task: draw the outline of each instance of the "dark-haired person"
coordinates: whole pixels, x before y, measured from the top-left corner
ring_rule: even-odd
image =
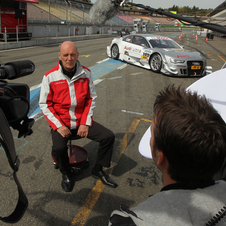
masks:
[[[95,107],[96,97],[97,97],[90,70],[79,63],[78,59],[79,53],[75,44],[70,41],[65,41],[60,46],[59,57],[59,61],[56,67],[47,72],[44,76],[42,82],[39,105],[51,128],[52,138],[53,143],[52,150],[52,154],[59,166],[60,171],[62,174],[62,181],[61,185],[64,191],[69,192],[73,190],[72,175],[71,168],[69,162],[67,142],[71,136],[79,138],[87,138],[99,142],[99,147],[97,153],[96,163],[92,171],[92,176],[100,179],[105,184],[114,188],[118,185],[103,171],[103,167],[110,167],[112,153],[115,136],[111,131],[93,120],[93,112]]]
[[[220,170],[223,164],[226,154],[226,124],[220,115],[212,106],[205,97],[197,95],[197,93],[183,90],[172,85],[166,88],[158,94],[154,104],[154,117],[149,134],[147,133],[143,136],[149,136],[149,139],[141,139],[148,142],[142,145],[143,149],[140,151],[142,155],[150,158],[152,157],[155,164],[161,172],[163,177],[163,187],[160,192],[148,198],[147,200],[133,208],[129,209],[122,207],[120,211],[116,210],[111,214],[109,226],[132,225],[147,226],[147,225],[158,226],[181,226],[188,225],[197,226],[206,225],[220,210],[221,212],[226,204],[226,182],[222,180],[214,181],[213,178],[214,174]],[[220,220],[217,225],[225,225],[226,218]]]

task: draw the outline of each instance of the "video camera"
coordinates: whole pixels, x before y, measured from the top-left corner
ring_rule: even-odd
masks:
[[[17,204],[15,209],[9,216],[3,217],[0,216],[0,220],[7,223],[16,223],[21,219],[25,212],[28,206],[28,200],[21,186],[17,177],[16,172],[18,171],[20,162],[18,157],[16,154],[14,142],[10,127],[19,131],[18,137],[24,136],[31,135],[33,132],[31,128],[34,123],[34,119],[30,119],[27,117],[30,107],[30,92],[29,87],[25,84],[13,83],[9,83],[5,80],[1,79],[7,79],[12,80],[24,76],[28,75],[34,72],[35,66],[33,62],[29,60],[21,61],[11,62],[7,63],[3,66],[0,65],[0,146],[4,149],[10,165],[13,170],[13,176],[14,180],[17,185],[19,195]]]
[[[3,79],[7,79],[11,80],[28,75],[33,73],[35,69],[35,66],[33,62],[29,60],[25,60],[23,61],[19,61],[11,62],[7,63],[3,66],[0,65],[0,107],[4,113],[7,119],[10,126],[14,129],[19,131],[18,138],[22,137],[22,136],[26,137],[27,135],[31,135],[33,132],[31,128],[34,123],[34,119],[27,117],[30,107],[30,92],[29,87],[25,84],[14,83],[10,83]]]

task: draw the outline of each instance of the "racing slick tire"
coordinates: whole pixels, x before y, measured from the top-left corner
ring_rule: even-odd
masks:
[[[160,71],[162,67],[162,56],[161,58],[160,54],[156,53],[152,55],[150,61],[150,67],[153,72],[160,72]]]
[[[111,49],[111,55],[113,59],[118,60],[119,56],[119,49],[117,45],[115,44],[114,44]]]

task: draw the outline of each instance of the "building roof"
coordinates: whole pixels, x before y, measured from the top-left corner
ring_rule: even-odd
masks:
[[[217,16],[224,17],[223,14],[224,14],[226,18],[226,0],[218,6],[206,16],[212,17],[215,16],[215,17]]]
[[[38,4],[39,3],[38,0],[13,0],[16,1],[30,3],[34,3]]]

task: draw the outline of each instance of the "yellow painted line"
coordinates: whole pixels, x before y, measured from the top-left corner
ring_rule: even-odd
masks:
[[[222,57],[219,55],[217,56],[224,61],[225,63],[226,61],[223,57]]]
[[[210,59],[213,61],[217,61],[217,59]]]
[[[141,118],[140,120],[148,122],[152,122],[152,120]]]
[[[73,221],[72,221],[70,226],[80,226],[84,225],[97,201],[99,198],[99,197],[105,186],[100,180],[97,180],[95,187],[93,188],[87,197],[81,208],[78,213],[75,217]]]
[[[91,55],[79,55],[79,57],[86,57],[86,58],[90,56]]]
[[[92,210],[99,198],[101,193],[103,190],[105,186],[101,181],[99,178],[96,183],[96,184],[87,197],[83,204],[78,213],[74,218],[70,225],[71,226],[83,226],[86,222]],[[135,131],[140,121],[139,119],[135,119],[132,123],[129,129],[122,139],[120,153],[119,151],[119,156],[121,156],[125,150],[129,142],[132,137],[132,135]]]
[[[132,136],[132,135],[137,127],[140,121],[139,119],[134,119],[134,120],[131,125],[129,129],[125,135],[124,136],[121,143],[121,148],[119,154],[121,155],[124,151],[128,144]]]

